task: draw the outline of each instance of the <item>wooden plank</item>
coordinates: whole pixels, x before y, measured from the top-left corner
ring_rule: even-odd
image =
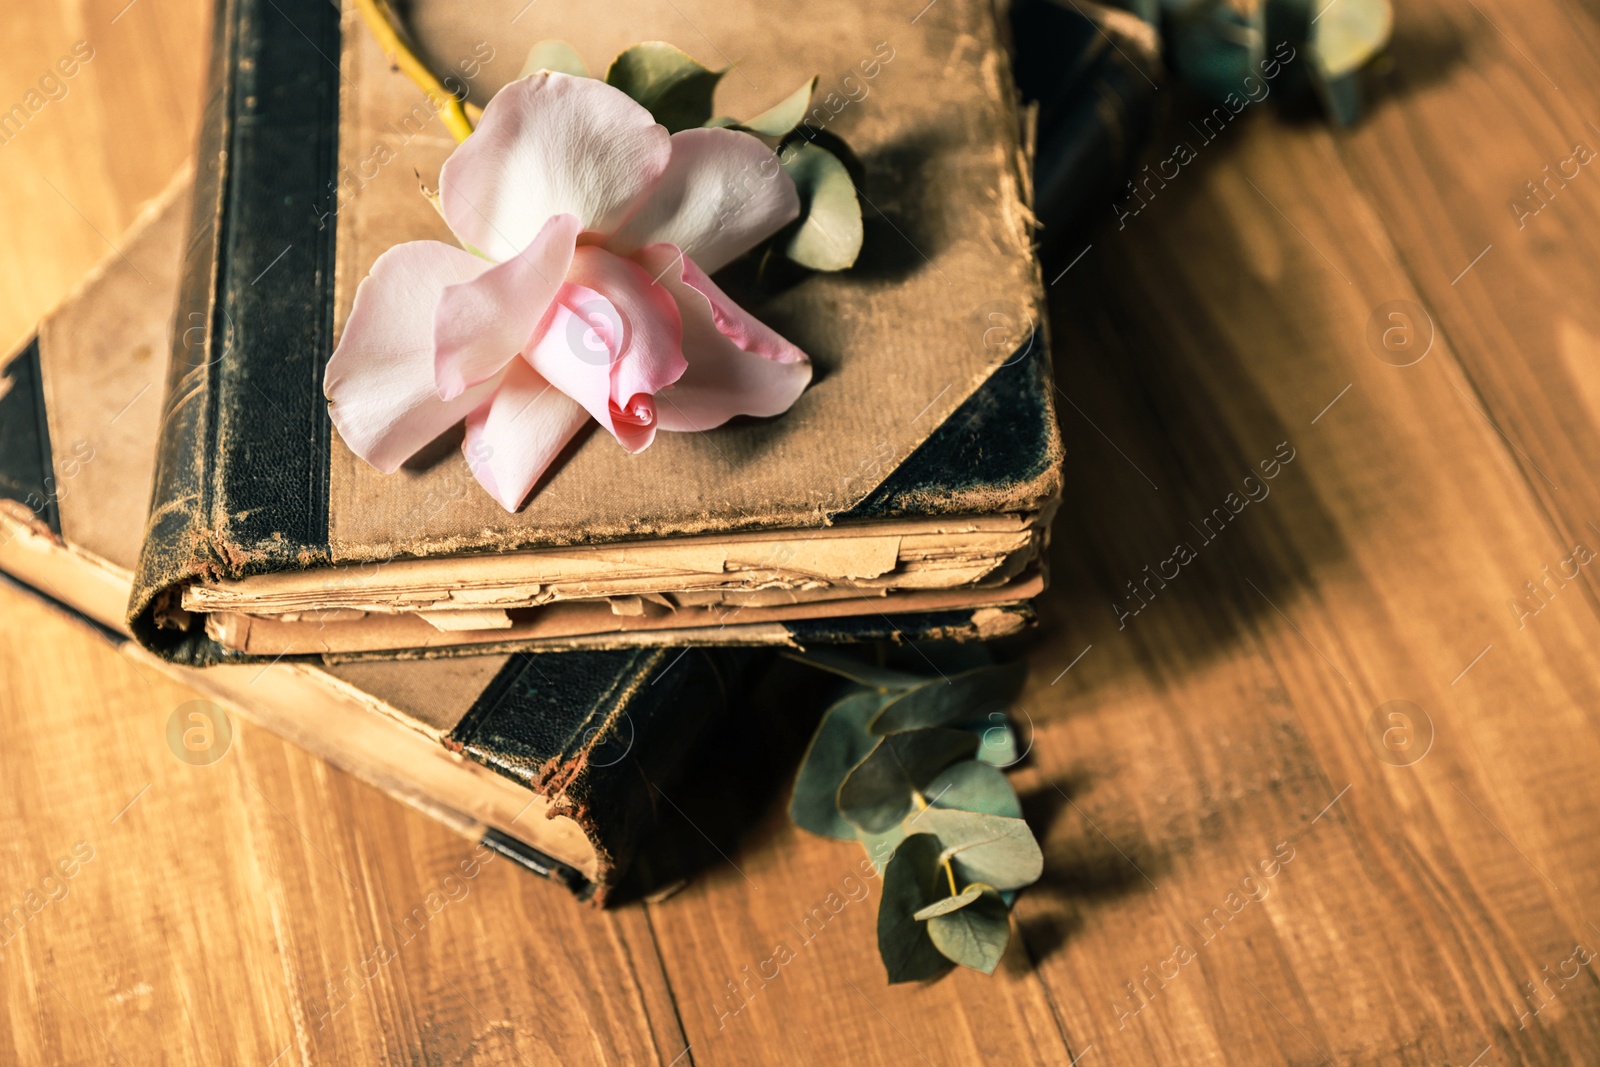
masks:
[[[1573,946],[1600,947],[1595,898],[1597,623],[1593,578],[1547,580],[1598,522],[1595,260],[1600,204],[1586,168],[1521,220],[1504,202],[1595,132],[1595,13],[1576,6],[1419,0],[1401,7],[1396,92],[1349,136],[1248,115],[1211,143],[1123,229],[1106,229],[1053,293],[1070,460],[1045,630],[1022,646],[1034,669],[1023,705],[1037,732],[1018,786],[1046,844],[1046,878],[1017,907],[1018,941],[994,979],[962,973],[931,986],[885,988],[872,940],[877,884],[849,882],[860,852],[789,828],[775,778],[756,827],[679,897],[596,916],[498,860],[455,883],[471,844],[247,725],[215,766],[181,765],[165,747],[165,717],[194,694],[135,669],[28,598],[0,589],[0,814],[16,832],[0,852],[0,904],[47,900],[0,953],[6,1062],[292,1062],[1012,1063],[1581,1063],[1600,1043],[1600,986]],[[205,7],[199,0],[10,10],[0,103],[17,100],[77,39],[96,55],[0,154],[0,177],[29,207],[0,216],[0,325],[16,337],[99,258],[190,149]],[[1366,340],[1375,309],[1394,299],[1419,302],[1437,319],[1436,346],[1414,367],[1382,363]],[[1426,756],[1408,765],[1368,730],[1389,700],[1414,702],[1434,732]],[[1226,498],[1285,441],[1296,450],[1263,497],[1232,516]],[[801,724],[762,721],[747,741],[792,754]],[[1148,578],[1183,540],[1195,551],[1165,583]],[[772,979],[753,979],[781,940],[796,954]],[[397,954],[366,978],[361,969],[387,938]]]
[[[1395,67],[1370,121],[1339,140],[1339,148],[1415,286],[1411,297],[1427,309],[1467,370],[1466,392],[1501,433],[1567,545],[1600,546],[1600,475],[1592,462],[1600,446],[1600,381],[1594,366],[1600,347],[1600,314],[1594,296],[1600,281],[1593,236],[1600,231],[1600,182],[1591,163],[1600,159],[1600,93],[1592,78],[1600,51],[1600,25],[1592,8],[1547,2],[1450,4],[1426,0],[1399,10]],[[1584,573],[1577,584],[1598,604],[1595,576]]]
[[[1071,454],[1067,490],[1079,502],[1058,525],[1052,620],[1029,656],[1036,667],[1023,702],[1041,725],[1030,777],[1049,821],[1046,890],[1022,898],[1019,920],[1064,944],[1036,952],[1067,1031],[1106,1063],[1437,1062],[1571,1062],[1596,1045],[1597,990],[1591,977],[1570,981],[1537,1017],[1522,982],[1540,982],[1596,935],[1584,906],[1600,875],[1583,831],[1600,813],[1583,783],[1595,758],[1596,619],[1573,595],[1570,610],[1541,616],[1539,642],[1520,641],[1504,599],[1567,551],[1503,442],[1463,394],[1471,389],[1447,335],[1416,367],[1391,367],[1368,349],[1365,326],[1376,306],[1416,292],[1326,132],[1259,116],[1239,121],[1122,231],[1102,235],[1055,303]],[[1425,759],[1402,767],[1368,736],[1368,721],[1391,699],[1413,701],[1435,733]],[[1245,493],[1282,441],[1296,451],[1261,501],[1229,507]],[[1177,575],[1133,599],[1124,582],[1147,580],[1146,564]],[[1286,844],[1294,856],[1268,879],[1259,867]],[[1190,562],[1166,565],[1181,541],[1194,547]]]
[[[105,255],[113,254],[121,234],[144,202],[160,193],[193,150],[210,3],[197,0],[78,0],[62,5],[15,5],[5,13],[7,61],[0,73],[0,112],[23,105],[26,122],[0,126],[0,176],[13,209],[0,214],[0,293],[0,341],[8,350]]]

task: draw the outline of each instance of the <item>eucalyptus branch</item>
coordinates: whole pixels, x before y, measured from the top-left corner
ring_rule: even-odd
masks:
[[[952,896],[960,895],[951,859],[947,858],[942,861],[942,865],[947,877],[950,887]],[[918,812],[925,810],[931,805],[919,790],[913,793],[913,798]]]

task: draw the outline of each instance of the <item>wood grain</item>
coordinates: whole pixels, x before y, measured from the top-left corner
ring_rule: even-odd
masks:
[[[1574,952],[1600,949],[1599,821],[1600,589],[1593,564],[1562,573],[1578,545],[1600,550],[1599,286],[1600,179],[1585,167],[1524,214],[1510,205],[1579,143],[1600,148],[1600,20],[1591,4],[1415,1],[1401,7],[1392,73],[1367,123],[1345,134],[1253,109],[1222,132],[1123,229],[1110,220],[1051,291],[1068,469],[1043,628],[1013,648],[1033,666],[1022,704],[1034,744],[1015,780],[1046,849],[1046,879],[1018,901],[1014,946],[993,979],[964,972],[927,987],[885,987],[872,942],[877,882],[860,878],[858,849],[794,831],[772,789],[754,828],[687,889],[663,902],[595,914],[501,862],[472,864],[473,844],[243,723],[227,756],[207,768],[173,760],[163,737],[167,716],[194,694],[139,669],[26,595],[0,587],[0,815],[13,830],[0,852],[0,905],[54,896],[0,952],[5,1062],[341,1063],[1480,1064],[1585,1062],[1600,1045],[1600,978]],[[205,6],[196,0],[8,8],[0,105],[20,98],[78,40],[95,56],[0,154],[0,180],[26,208],[0,214],[0,336],[19,337],[101,256],[186,157],[196,107]],[[1400,367],[1368,335],[1393,300],[1424,308],[1435,338],[1421,361]],[[750,730],[787,753],[803,724],[759,721]],[[1180,101],[1157,141],[1195,140]],[[795,953],[769,979],[778,943]]]

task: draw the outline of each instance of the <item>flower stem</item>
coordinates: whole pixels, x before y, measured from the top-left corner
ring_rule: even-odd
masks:
[[[947,859],[942,862],[942,866],[947,876],[952,896],[959,896],[960,891],[958,888],[951,861]],[[930,805],[920,791],[913,791],[913,799],[919,812],[927,809]]]
[[[466,107],[457,96],[446,89],[406,43],[401,31],[398,17],[386,0],[356,0],[356,5],[365,23],[391,61],[426,93],[447,128],[459,143],[473,132],[473,124]]]

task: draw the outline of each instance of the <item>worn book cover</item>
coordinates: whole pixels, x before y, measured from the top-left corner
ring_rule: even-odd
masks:
[[[640,649],[321,666],[303,662],[222,666],[202,671],[155,658],[127,638],[124,613],[154,466],[160,390],[172,319],[162,306],[175,298],[188,184],[184,179],[143,215],[112,257],[0,367],[0,571],[94,625],[132,658],[170,673],[206,695],[406,802],[599,902],[612,893],[657,820],[660,788],[671,788],[707,722],[736,706],[764,660],[745,650]]]
[[[435,180],[453,145],[428,98],[393,65],[347,1],[222,0],[169,377],[161,391],[161,449],[128,619],[140,643],[171,660],[201,665],[232,657],[349,656],[704,643],[787,643],[799,632],[818,638],[908,632],[919,614],[945,633],[995,637],[1020,627],[1043,581],[1041,551],[1059,491],[1059,457],[1019,119],[995,10],[987,0],[947,0],[910,23],[898,4],[809,0],[786,9],[785,19],[829,26],[799,47],[761,5],[652,0],[639,2],[452,5],[421,0],[403,9],[420,54],[478,103],[515,78],[535,40],[562,37],[594,67],[639,40],[674,40],[709,64],[733,68],[718,86],[719,111],[752,114],[814,74],[820,77],[810,122],[846,140],[862,166],[858,185],[867,238],[851,270],[770,278],[736,260],[716,281],[812,357],[814,379],[789,412],[697,433],[667,433],[635,455],[602,433],[579,437],[526,502],[510,514],[474,484],[456,435],[388,475],[356,458],[330,424],[322,380],[358,286],[377,256],[398,242],[448,235],[417,187]],[[704,19],[738,54],[726,54],[685,29]]]
[[[198,669],[156,657],[128,638],[125,613],[154,471],[161,416],[160,394],[172,333],[190,181],[186,175],[143,214],[112,256],[0,366],[0,571],[83,619],[142,665],[153,665],[242,715],[397,797],[599,901],[613,893],[661,814],[659,790],[673,787],[708,724],[722,714],[737,715],[768,659],[760,650],[645,648],[382,661],[301,658]],[[970,617],[914,616],[912,637],[966,636]],[[813,635],[789,629],[789,647],[801,647]],[[670,854],[653,862],[652,870],[678,870]]]

